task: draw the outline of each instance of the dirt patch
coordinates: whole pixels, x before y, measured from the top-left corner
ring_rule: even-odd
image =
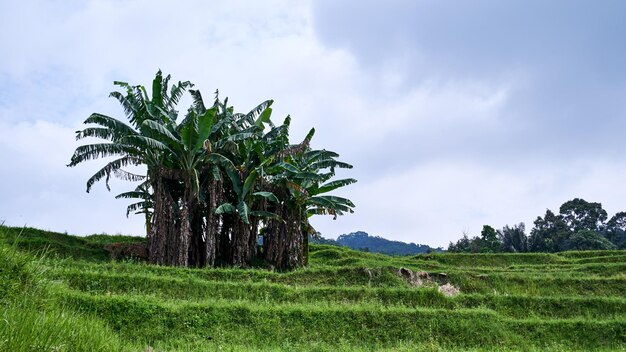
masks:
[[[397,270],[397,275],[405,279],[410,285],[414,287],[418,287],[423,286],[426,282],[430,281],[430,277],[429,277],[428,273],[421,271],[415,272],[410,269],[403,267]]]
[[[103,247],[108,252],[112,259],[118,260],[127,259],[136,259],[144,261],[148,261],[148,252],[147,245],[143,243],[112,243]]]
[[[448,277],[446,273],[437,273],[432,276],[423,271],[414,271],[404,267],[402,267],[397,270],[396,274],[405,280],[413,287],[422,287],[426,286],[431,287],[437,287],[439,292],[448,297],[452,297],[460,294],[460,290],[448,282]]]
[[[438,288],[438,291],[445,295],[445,296],[452,297],[457,295],[460,294],[460,289],[454,286],[449,283],[448,283],[444,285],[443,285]]]

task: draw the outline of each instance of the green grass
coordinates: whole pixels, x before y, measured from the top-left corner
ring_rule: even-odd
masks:
[[[0,242],[13,246],[21,250],[29,253],[36,254],[45,252],[48,257],[82,259],[99,262],[110,260],[110,253],[104,249],[105,244],[118,243],[140,243],[145,241],[143,237],[123,236],[119,235],[113,236],[95,234],[87,237],[79,237],[27,227],[12,227],[0,225]]]
[[[618,297],[593,296],[589,297],[573,296],[550,297],[546,296],[466,294],[453,298],[448,298],[439,293],[435,288],[386,288],[364,287],[309,287],[305,286],[297,287],[265,282],[261,283],[209,281],[191,278],[183,279],[148,275],[108,274],[84,272],[67,272],[59,276],[71,289],[96,295],[128,295],[152,297],[167,301],[186,301],[195,302],[228,301],[243,301],[259,304],[315,304],[319,306],[352,306],[360,304],[370,304],[386,307],[434,308],[451,309],[474,308],[485,308],[493,310],[504,316],[519,318],[534,317],[552,317],[565,318],[584,317],[598,319],[618,318],[626,313],[626,299]]]
[[[118,336],[103,323],[101,319],[87,317],[78,313],[73,309],[62,306],[59,301],[50,299],[51,292],[45,279],[45,269],[42,264],[42,260],[18,252],[13,248],[0,242],[0,351],[14,352],[29,351],[114,351],[121,350],[121,344]]]
[[[0,351],[14,352],[29,351],[114,351],[121,350],[120,338],[99,319],[87,317],[71,310],[59,307],[37,308],[32,307],[33,302],[23,301],[19,303],[13,303],[0,307]]]
[[[405,257],[366,253],[328,245],[311,246],[310,267],[289,272],[276,272],[263,269],[203,269],[160,267],[134,261],[113,261],[104,247],[112,243],[137,243],[144,239],[124,236],[95,235],[81,238],[39,230],[2,227],[0,231],[0,289],[3,305],[0,311],[0,351],[146,351],[149,345],[156,351],[369,351],[517,351],[626,350],[626,251],[569,252],[556,254],[434,254]],[[430,280],[420,287],[414,287],[397,274],[400,267],[428,273]],[[462,294],[447,298],[436,289],[446,282],[460,288]]]

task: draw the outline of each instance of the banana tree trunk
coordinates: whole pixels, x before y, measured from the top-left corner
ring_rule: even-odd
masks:
[[[152,187],[154,191],[154,209],[151,220],[150,232],[148,237],[149,263],[160,265],[171,265],[171,243],[172,231],[174,220],[173,201],[167,192],[161,176],[158,171],[152,171]]]
[[[145,220],[146,234],[146,238],[149,239],[150,237],[152,225],[152,221],[150,212],[146,209],[145,212]]]
[[[254,258],[255,258],[257,254],[258,236],[258,230],[259,222],[258,218],[252,218],[248,227],[249,227],[248,242],[248,249],[246,261],[250,264]]]
[[[204,247],[205,245],[203,237],[205,232],[205,227],[203,215],[203,210],[197,202],[194,202],[190,210],[191,214],[191,234],[189,250],[189,257],[188,262],[189,266],[202,267],[206,266],[206,259]]]
[[[303,232],[301,226],[302,212],[298,211],[297,207],[292,208],[282,205],[277,209],[277,213],[284,221],[269,220],[264,239],[265,258],[267,262],[280,269],[294,269],[305,265],[305,241]]]
[[[214,266],[217,258],[218,250],[219,228],[221,216],[215,213],[216,208],[223,198],[223,192],[221,180],[212,179],[209,183],[208,190],[208,208],[206,214],[205,245],[205,250],[206,266],[210,267]]]
[[[303,240],[302,253],[302,265],[304,266],[308,266],[309,258],[309,234],[307,233],[302,233]]]
[[[236,218],[231,235],[231,254],[230,263],[235,266],[242,267],[247,266],[248,260],[248,248],[250,232],[250,228],[249,224],[245,224],[240,218]]]
[[[175,261],[174,265],[184,267],[188,266],[189,258],[189,249],[191,234],[191,224],[189,207],[189,203],[185,200],[181,201],[180,218],[180,230],[177,237],[177,257]]]
[[[285,265],[287,269],[292,269],[304,266],[304,259],[303,255],[304,239],[301,226],[300,212],[291,212],[290,210],[288,220],[286,221],[287,231],[287,261]]]
[[[228,214],[226,215],[221,215],[221,226],[219,232],[218,242],[216,245],[218,252],[216,255],[216,261],[219,261],[223,263],[230,263],[231,247],[231,240],[230,238],[232,230],[233,224],[233,217]]]

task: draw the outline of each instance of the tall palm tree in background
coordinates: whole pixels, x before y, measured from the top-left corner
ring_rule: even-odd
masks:
[[[77,139],[96,137],[107,142],[84,145],[77,148],[68,166],[73,166],[88,160],[105,157],[115,157],[87,181],[87,191],[98,181],[106,177],[107,189],[111,175],[129,181],[142,181],[134,191],[122,193],[117,198],[136,198],[140,201],[128,206],[127,213],[136,212],[145,214],[150,263],[183,266],[212,266],[220,263],[246,267],[260,254],[268,262],[280,268],[295,268],[306,264],[308,235],[314,232],[308,220],[312,214],[337,215],[353,211],[354,204],[347,199],[323,194],[357,181],[353,179],[330,181],[335,174],[335,168],[349,168],[353,166],[336,160],[337,154],[326,150],[311,150],[310,143],[314,130],[299,144],[290,146],[288,134],[291,118],[287,117],[282,125],[276,126],[271,120],[272,100],[264,101],[247,114],[235,113],[227,99],[221,102],[217,93],[212,107],[205,106],[201,92],[189,89],[193,103],[180,123],[176,106],[184,93],[193,84],[181,81],[168,90],[170,75],[164,78],[160,70],[153,81],[151,95],[141,86],[132,86],[123,82],[114,82],[126,91],[110,93],[123,107],[129,123],[99,114],[92,114],[84,123],[94,125],[77,132]],[[146,175],[140,175],[123,169],[131,165],[146,166]],[[263,253],[257,253],[257,241],[263,233]]]

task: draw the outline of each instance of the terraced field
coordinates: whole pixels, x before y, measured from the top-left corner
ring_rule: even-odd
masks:
[[[66,309],[103,324],[120,341],[111,349],[144,351],[275,350],[331,351],[342,350],[403,350],[626,350],[626,251],[570,252],[558,254],[493,254],[475,255],[441,254],[412,257],[392,257],[321,245],[311,247],[309,268],[281,274],[261,268],[249,269],[186,269],[151,266],[142,263],[95,260],[91,257],[72,254],[72,258],[43,260],[47,299]],[[439,287],[447,283],[460,289],[460,294],[450,297],[439,292]],[[399,273],[401,267],[420,274],[421,280],[411,280]]]

